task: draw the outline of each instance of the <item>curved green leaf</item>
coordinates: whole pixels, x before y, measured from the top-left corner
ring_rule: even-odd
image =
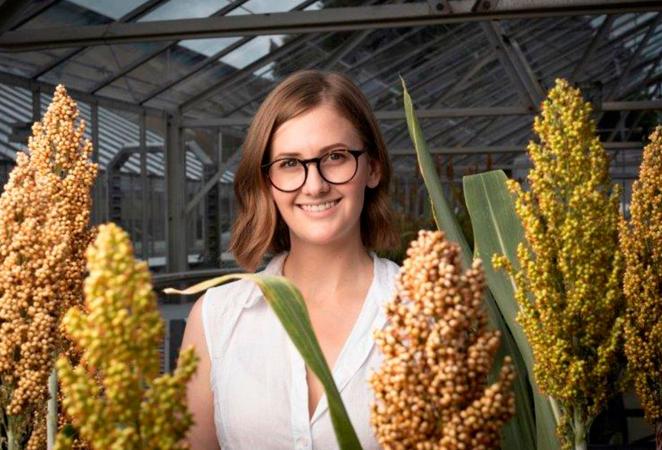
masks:
[[[299,290],[283,276],[244,274],[231,274],[207,280],[183,290],[178,290],[170,288],[164,289],[165,294],[181,294],[188,295],[198,293],[215,286],[239,279],[246,279],[255,282],[261,290],[268,302],[306,363],[315,374],[323,385],[327,398],[331,419],[340,449],[345,450],[360,450],[361,446],[355,431],[352,425],[328,365],[313,330],[305,303]]]
[[[538,449],[551,450],[559,448],[556,431],[558,421],[549,398],[541,394],[535,383],[533,372],[534,361],[532,351],[523,329],[515,320],[519,308],[515,299],[515,284],[511,276],[504,271],[494,269],[491,260],[495,253],[505,255],[516,269],[519,265],[517,255],[517,247],[524,239],[524,230],[516,213],[513,199],[506,185],[507,176],[501,170],[463,177],[465,199],[473,227],[477,255],[482,255],[483,263],[487,281],[508,326],[520,350],[532,384],[537,423]]]
[[[511,356],[518,376],[514,384],[514,388],[516,404],[516,415],[504,428],[502,435],[502,448],[513,450],[529,450],[537,448],[536,443],[535,418],[532,406],[531,391],[526,367],[519,350],[511,334],[493,297],[488,290],[485,296],[485,304],[490,322],[493,327],[501,331],[502,343],[498,356],[501,360],[505,354]],[[462,252],[462,260],[465,267],[469,267],[472,260],[471,250],[443,192],[442,185],[436,170],[434,162],[426,143],[414,110],[413,103],[402,79],[405,112],[409,131],[416,150],[420,170],[430,197],[433,214],[439,229],[444,231],[448,239],[456,242],[460,245]],[[495,374],[498,370],[496,363],[492,369]]]

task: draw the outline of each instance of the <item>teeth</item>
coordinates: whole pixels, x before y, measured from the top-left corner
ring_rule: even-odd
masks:
[[[337,202],[338,201],[330,201],[332,202],[321,203],[323,204],[311,205],[300,205],[302,209],[306,211],[315,212],[320,212],[328,209],[334,206]]]

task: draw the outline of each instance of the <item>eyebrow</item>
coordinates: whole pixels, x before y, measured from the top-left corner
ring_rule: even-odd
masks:
[[[323,153],[327,151],[339,147],[350,148],[352,147],[344,143],[337,143],[331,144],[323,147],[318,150],[317,155],[321,155]],[[289,157],[301,157],[303,154],[296,152],[286,152],[274,156],[273,158],[274,160]]]

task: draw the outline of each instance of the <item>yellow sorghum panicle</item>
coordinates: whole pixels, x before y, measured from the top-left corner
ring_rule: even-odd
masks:
[[[67,346],[57,331],[62,314],[70,307],[82,303],[82,285],[85,269],[84,251],[93,237],[89,223],[91,192],[98,168],[90,161],[91,143],[84,138],[85,123],[76,124],[79,115],[76,104],[67,94],[64,86],[57,86],[51,103],[41,122],[34,123],[28,145],[28,153],[19,152],[0,200],[0,372],[1,408],[25,426],[22,431],[28,433],[31,427],[37,433],[43,433],[42,419],[48,396],[47,381],[57,354]],[[41,441],[40,437],[32,436],[30,445]]]
[[[534,120],[534,129],[541,143],[530,142],[528,149],[533,165],[528,177],[530,191],[523,191],[515,181],[509,181],[509,187],[516,195],[516,211],[524,226],[526,243],[521,243],[517,252],[519,267],[513,273],[517,289],[516,298],[520,307],[518,318],[531,345],[535,361],[534,372],[536,382],[541,391],[558,402],[563,416],[559,433],[563,447],[568,449],[574,439],[572,428],[584,433],[592,419],[620,386],[623,367],[622,342],[622,325],[624,310],[624,300],[621,288],[623,267],[623,259],[618,247],[619,189],[609,181],[607,156],[596,134],[590,104],[583,100],[580,92],[563,80],[558,80],[542,106],[542,113]],[[495,266],[503,262],[503,258],[495,258]]]
[[[57,366],[64,397],[63,405],[82,438],[92,449],[153,450],[186,449],[185,436],[193,420],[185,404],[186,385],[196,369],[197,361],[192,349],[183,350],[179,365],[173,374],[159,375],[159,345],[163,336],[163,327],[146,263],[134,260],[129,236],[113,223],[99,226],[98,236],[87,252],[87,267],[89,274],[84,283],[85,301],[85,313],[79,307],[69,310],[62,321],[65,330],[82,350],[81,364],[73,368],[66,357],[58,359]],[[67,448],[67,438],[60,436],[59,448]]]
[[[621,246],[625,260],[624,290],[627,301],[627,318],[625,324],[625,351],[637,394],[642,404],[647,419],[652,422],[662,422],[662,126],[658,126],[651,136],[649,144],[645,147],[638,180],[634,182],[630,207],[631,217],[629,226],[623,221],[621,225]]]
[[[389,320],[384,328],[375,332],[375,339],[384,357],[380,370],[372,374],[370,381],[376,400],[372,407],[371,422],[379,443],[384,449],[447,449],[499,449],[501,426],[514,415],[514,398],[511,387],[515,374],[509,357],[505,359],[497,383],[486,387],[487,380],[500,339],[499,331],[489,331],[482,301],[485,282],[480,260],[476,260],[471,268],[462,272],[459,245],[446,241],[442,231],[421,231],[416,241],[411,243],[396,283],[396,296],[387,304],[386,315]]]

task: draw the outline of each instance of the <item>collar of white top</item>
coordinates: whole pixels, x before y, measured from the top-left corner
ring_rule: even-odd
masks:
[[[256,273],[259,275],[275,275],[282,276],[282,267],[288,252],[281,252],[273,257],[262,271]],[[246,298],[243,305],[244,308],[251,308],[259,302],[264,299],[264,297],[260,289],[253,283],[253,288],[250,293]],[[373,259],[374,268],[373,271],[374,277],[378,277],[380,278],[384,276],[382,268],[378,266],[382,263],[375,252],[371,251],[370,254]],[[390,298],[386,298],[382,299],[379,299],[382,306],[385,302],[390,300]],[[379,283],[387,281],[382,279],[375,280]]]

